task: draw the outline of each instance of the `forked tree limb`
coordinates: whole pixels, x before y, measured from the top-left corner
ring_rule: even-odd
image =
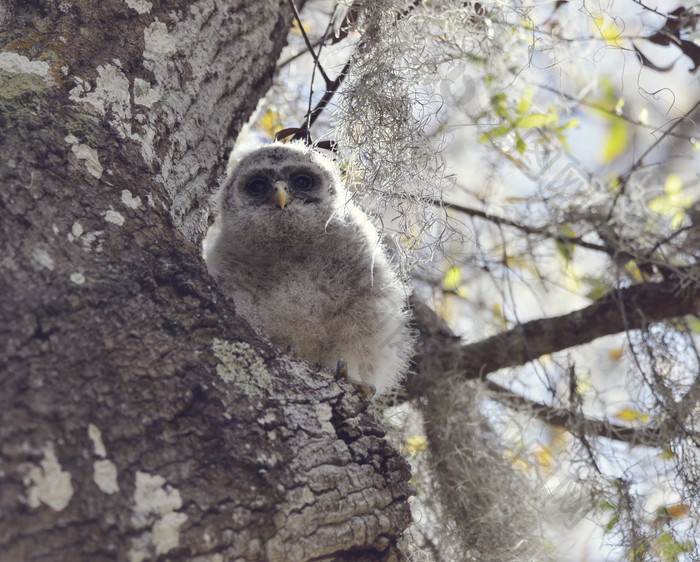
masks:
[[[407,388],[410,398],[424,398],[424,390],[430,387],[430,378],[437,373],[449,373],[465,379],[482,379],[498,400],[516,409],[530,412],[539,419],[549,424],[562,426],[575,435],[594,435],[638,445],[661,446],[676,432],[676,422],[669,418],[667,423],[634,428],[620,426],[603,420],[591,419],[573,411],[535,402],[487,379],[486,375],[500,369],[524,364],[540,356],[587,343],[603,336],[646,327],[651,323],[700,312],[700,287],[693,285],[680,289],[678,281],[666,281],[661,283],[645,283],[614,291],[583,309],[561,316],[535,320],[479,342],[463,345],[444,322],[424,304],[414,301],[414,313],[422,347],[416,359],[416,375],[408,379]],[[682,401],[698,401],[697,383]]]

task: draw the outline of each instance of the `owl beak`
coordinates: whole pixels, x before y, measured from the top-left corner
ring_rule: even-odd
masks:
[[[276,205],[283,209],[290,202],[292,198],[290,193],[289,188],[285,182],[281,181],[278,181],[273,184],[274,190],[274,198]]]

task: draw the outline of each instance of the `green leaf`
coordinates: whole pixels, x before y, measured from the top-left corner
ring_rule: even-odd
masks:
[[[557,130],[556,133],[557,137],[562,145],[567,155],[570,151],[567,140],[560,130]]]
[[[506,97],[504,93],[500,93],[494,95],[491,99],[491,104],[493,108],[496,115],[503,118],[508,118],[508,110],[506,104]]]
[[[531,106],[534,90],[532,87],[528,87],[525,91],[521,99],[516,107],[516,112],[520,115],[525,115]]]
[[[504,136],[512,130],[512,126],[508,125],[500,125],[502,126],[497,126],[483,133],[479,138],[479,143],[484,143],[495,139]]]
[[[515,121],[515,127],[527,129],[532,128],[542,127],[553,123],[553,118],[556,119],[556,116],[549,114],[534,113],[520,118]]]
[[[591,287],[586,296],[588,298],[594,300],[598,300],[604,297],[609,294],[610,290],[610,286],[599,279],[589,276],[587,276],[582,279]]]
[[[578,127],[580,123],[578,118],[573,118],[557,128],[558,131],[562,131],[566,129]]]
[[[675,538],[666,531],[662,529],[656,542],[661,553],[662,557],[665,562],[675,562],[679,559],[680,555],[692,552],[694,545],[691,541],[680,542],[676,541]]]
[[[614,514],[613,515],[608,522],[604,528],[604,532],[607,533],[611,531],[620,519],[620,515],[619,512]]]
[[[568,262],[572,259],[574,250],[574,244],[561,240],[555,240],[556,247],[561,256]],[[571,239],[576,237],[576,233],[570,225],[566,223],[561,223],[558,228],[560,234],[564,237]]]
[[[566,262],[568,262],[572,259],[573,245],[563,242],[557,239],[555,242],[557,250],[562,257],[563,257]]]

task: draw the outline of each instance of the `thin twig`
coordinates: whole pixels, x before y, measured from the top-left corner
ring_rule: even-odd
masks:
[[[641,167],[643,161],[646,157],[654,148],[658,146],[660,142],[670,135],[677,126],[684,121],[696,110],[700,107],[700,100],[695,105],[682,116],[677,119],[670,127],[663,132],[661,136],[654,141],[633,164],[628,171],[622,174],[618,177],[620,188],[616,193],[607,218],[611,218],[620,196],[624,194],[627,182],[634,171]]]
[[[546,229],[531,226],[517,222],[507,218],[491,214],[478,209],[467,207],[462,205],[434,200],[427,200],[426,202],[431,204],[463,213],[473,217],[478,217],[498,225],[509,226],[527,234],[545,236],[560,242],[568,243],[582,247],[611,255],[615,253],[613,249],[597,244],[585,241],[580,237],[574,237],[561,234],[552,233]]]
[[[295,4],[294,0],[288,0],[293,10],[295,18],[299,27],[301,33],[306,45],[307,49],[312,56],[315,64],[325,81],[327,87],[333,82],[327,75],[321,64],[308,36],[305,31],[298,11]],[[321,47],[323,44],[323,39],[321,42]]]
[[[668,442],[671,437],[666,428],[658,426],[626,427],[602,420],[591,419],[575,413],[567,409],[546,405],[524,397],[494,382],[487,380],[485,386],[494,393],[492,397],[499,402],[519,410],[531,412],[538,419],[552,425],[560,426],[579,438],[591,435],[612,439],[634,445],[647,446],[660,446]]]

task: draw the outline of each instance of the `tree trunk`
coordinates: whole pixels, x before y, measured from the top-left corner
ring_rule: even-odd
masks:
[[[0,556],[1,560],[216,560],[399,559],[396,539],[410,521],[408,464],[388,444],[367,400],[331,374],[279,354],[236,318],[233,305],[216,291],[201,259],[198,245],[205,229],[206,201],[223,173],[232,140],[269,85],[292,15],[283,0],[220,0],[61,2],[47,0],[1,4],[0,101]]]

